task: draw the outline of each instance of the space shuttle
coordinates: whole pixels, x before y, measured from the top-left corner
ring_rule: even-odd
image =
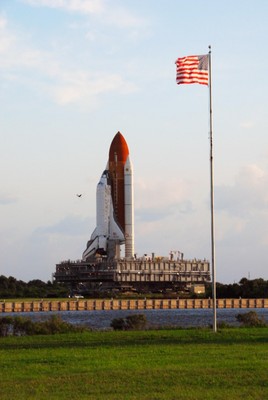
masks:
[[[132,167],[130,159],[128,146],[125,139],[119,131],[115,136],[110,146],[108,162],[106,168],[102,174],[96,190],[96,227],[92,234],[85,250],[82,257],[83,261],[89,261],[93,258],[99,255],[106,256],[109,258],[120,258],[120,246],[125,244],[125,257],[129,259],[134,258],[134,227],[133,194],[133,180]]]

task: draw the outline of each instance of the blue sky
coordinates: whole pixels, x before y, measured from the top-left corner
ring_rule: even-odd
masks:
[[[209,147],[208,87],[200,85],[175,85],[175,59],[181,56],[207,53],[208,45],[212,45],[213,117],[214,147],[216,264],[218,281],[232,283],[244,277],[268,279],[268,156],[267,75],[268,3],[263,0],[251,1],[243,0],[219,2],[191,0],[187,2],[179,0],[0,0],[0,121],[1,125],[0,168],[1,185],[0,190],[0,274],[26,280],[35,279],[50,280],[57,262],[66,259],[79,259],[95,226],[95,195],[97,183],[108,159],[109,146],[115,134],[120,130],[127,140],[134,169],[135,195],[135,249],[138,254],[151,253],[167,256],[172,249],[182,251],[186,258],[210,258]],[[84,195],[80,198],[75,197],[78,192]]]

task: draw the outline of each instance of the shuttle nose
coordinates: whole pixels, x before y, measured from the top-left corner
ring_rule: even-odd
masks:
[[[127,158],[129,154],[129,151],[127,143],[123,135],[119,132],[115,135],[115,136],[110,146],[109,155],[109,162],[121,162],[125,163]]]

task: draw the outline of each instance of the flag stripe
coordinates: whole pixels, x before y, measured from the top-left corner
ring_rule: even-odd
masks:
[[[208,85],[208,55],[201,55],[199,56],[190,56],[178,58],[176,62],[177,68],[177,73],[176,80],[177,84],[188,84],[197,83],[201,84]]]

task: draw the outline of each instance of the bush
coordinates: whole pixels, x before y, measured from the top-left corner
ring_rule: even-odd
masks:
[[[12,322],[13,330],[12,334],[15,336],[33,335],[35,332],[35,325],[33,321],[29,318],[22,317],[18,316],[20,317],[14,317]]]
[[[220,321],[217,323],[217,327],[220,329],[228,329],[232,328],[232,326],[226,322],[224,321]]]
[[[137,314],[133,315],[130,315],[125,318],[117,318],[113,319],[110,325],[114,330],[140,330],[145,329],[147,323],[145,315],[141,314]]]
[[[115,330],[126,330],[126,322],[124,318],[116,318],[112,320],[110,326]]]
[[[126,317],[126,320],[127,330],[138,330],[145,329],[147,321],[146,322],[146,318],[144,314],[136,314],[134,315],[130,315]]]
[[[29,318],[23,317],[13,317],[9,316],[0,318],[0,336],[13,336],[36,335],[48,335],[60,333],[81,332],[88,329],[82,326],[75,326],[62,320],[60,316],[54,315],[47,320],[34,322]]]
[[[75,326],[62,320],[60,316],[56,315],[52,316],[46,321],[39,323],[38,328],[39,332],[37,333],[42,334],[49,334],[64,333],[82,331],[86,329],[81,326]]]
[[[12,325],[12,322],[13,318],[9,316],[5,316],[7,317],[2,317],[0,320],[0,335],[1,337],[8,336],[10,333]]]
[[[249,311],[251,312],[236,315],[236,317],[237,321],[241,323],[243,326],[250,327],[265,327],[266,325],[266,321],[265,323],[264,317],[259,317],[257,313],[254,311]]]

